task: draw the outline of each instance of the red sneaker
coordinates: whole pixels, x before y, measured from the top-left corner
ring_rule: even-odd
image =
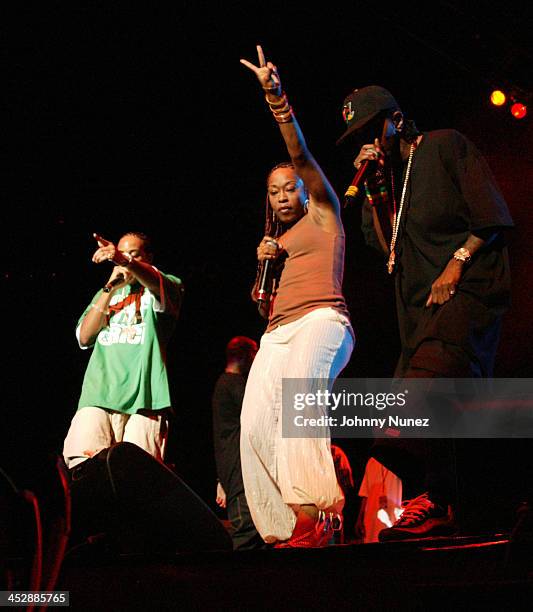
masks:
[[[273,548],[317,548],[326,547],[329,543],[333,535],[335,529],[334,524],[342,525],[341,518],[331,513],[327,516],[325,512],[320,511],[317,519],[312,527],[308,530],[302,533],[292,535],[290,539],[286,541],[276,543]]]

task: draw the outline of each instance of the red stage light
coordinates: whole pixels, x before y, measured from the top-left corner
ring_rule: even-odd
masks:
[[[511,107],[511,112],[513,116],[517,119],[522,119],[526,116],[527,112],[527,108],[526,105],[516,102],[518,103],[514,103]]]
[[[492,104],[496,106],[502,106],[506,101],[506,96],[504,92],[500,90],[494,90],[491,94],[490,99]]]

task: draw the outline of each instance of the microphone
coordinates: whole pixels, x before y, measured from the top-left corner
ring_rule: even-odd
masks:
[[[359,184],[367,172],[369,168],[369,164],[370,160],[364,160],[361,164],[345,194],[344,206],[345,208],[354,202],[356,197],[359,192]]]
[[[267,259],[263,261],[261,272],[257,297],[258,304],[259,310],[263,307],[268,298],[270,279],[270,272],[271,264],[272,260]],[[270,240],[266,243],[276,247],[279,245],[274,241]]]
[[[269,285],[270,268],[270,264],[271,260],[264,260],[261,271],[259,286],[257,297],[257,301],[260,303],[266,302],[268,293],[267,288],[268,283]]]
[[[123,274],[118,274],[115,278],[107,283],[103,288],[103,292],[108,293],[110,292],[112,288],[119,284],[123,282],[125,278]]]

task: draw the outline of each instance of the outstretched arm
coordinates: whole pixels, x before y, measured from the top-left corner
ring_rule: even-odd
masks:
[[[121,253],[115,245],[98,234],[93,235],[99,247],[93,255],[92,260],[95,264],[110,261],[124,269],[126,280],[125,284],[133,278],[142,285],[148,289],[159,298],[160,288],[160,280],[159,275],[155,268],[149,263],[144,261],[140,261],[133,257]]]
[[[342,226],[340,215],[340,206],[338,198],[328,180],[309,150],[300,127],[293,114],[282,88],[277,68],[270,62],[266,62],[262,48],[257,45],[259,67],[244,59],[240,62],[254,72],[259,82],[265,91],[265,97],[275,118],[278,123],[290,157],[297,173],[303,181],[309,196],[309,213],[315,222],[319,224],[328,231],[335,232]]]
[[[108,283],[114,284],[107,292],[102,292],[83,319],[80,328],[79,340],[82,347],[92,346],[96,337],[103,327],[107,326],[107,318],[110,301],[115,292],[129,283],[134,279],[154,293],[159,299],[160,289],[160,280],[158,272],[148,263],[137,260],[120,252],[114,244],[97,234],[92,234],[99,247],[92,256],[92,262],[99,264],[106,262],[111,262],[116,264],[111,273]],[[121,281],[117,282],[118,277],[122,277]]]

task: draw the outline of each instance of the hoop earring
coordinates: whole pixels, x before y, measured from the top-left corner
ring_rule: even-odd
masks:
[[[306,198],[303,205],[304,211],[307,212],[308,210],[309,202],[309,198]]]

